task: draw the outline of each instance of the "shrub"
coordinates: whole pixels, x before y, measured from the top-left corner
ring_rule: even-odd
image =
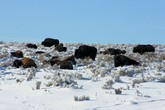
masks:
[[[115,82],[122,82],[120,78],[120,75],[116,73],[115,73],[111,75],[112,79],[114,79]]]
[[[82,95],[84,96],[77,97],[79,96],[74,96],[74,100],[77,101],[86,101],[90,100],[90,97],[88,96]]]
[[[162,77],[158,78],[158,81],[161,82],[165,83],[165,76],[160,76]]]
[[[115,82],[111,79],[109,79],[109,81],[108,79],[102,87],[104,89],[113,89],[113,87],[112,87]]]
[[[29,81],[33,79],[34,76],[35,78],[36,73],[36,69],[34,68],[28,68],[27,71],[26,75],[27,79],[27,81]]]
[[[132,88],[136,87],[135,86],[135,84],[139,84],[147,81],[144,80],[144,78],[135,78],[137,79],[133,79],[132,82]]]
[[[36,90],[40,89],[41,83],[41,81],[37,81],[36,84]]]
[[[165,54],[161,54],[160,57],[161,60],[165,60]]]
[[[115,94],[121,94],[122,92],[121,88],[117,88],[119,89],[115,89]]]
[[[54,86],[56,86],[66,88],[67,86],[67,88],[71,87],[75,89],[82,89],[83,86],[79,86],[76,81],[74,81],[75,76],[73,75],[71,75],[63,73],[55,73],[52,79],[52,82]]]
[[[45,83],[46,87],[48,87],[53,86],[53,82],[51,81],[49,82],[46,84]]]

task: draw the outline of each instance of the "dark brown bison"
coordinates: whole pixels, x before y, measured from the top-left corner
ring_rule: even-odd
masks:
[[[11,52],[11,56],[19,58],[22,58],[23,56],[23,52],[19,50],[18,50],[14,52]]]
[[[97,54],[97,50],[94,46],[82,45],[77,49],[75,50],[75,54],[74,54],[76,59],[81,58],[79,59],[84,59],[85,57],[89,57],[93,60],[95,60]]]
[[[41,44],[45,46],[46,47],[50,47],[54,45],[56,46],[59,45],[59,40],[58,39],[46,38]]]
[[[33,60],[29,58],[23,57],[25,58],[23,58],[20,60],[16,60],[13,62],[13,66],[17,68],[20,68],[18,67],[23,66],[23,68],[27,68],[34,67],[36,68],[37,67],[34,61],[35,60]]]
[[[22,65],[22,61],[20,60],[16,60],[13,62],[13,66],[17,68],[18,68]]]
[[[57,50],[59,52],[66,51],[68,49],[65,47],[63,47],[63,43],[58,44],[60,45],[55,46],[55,50]]]
[[[73,63],[70,61],[61,61],[57,63],[60,65],[60,69],[68,69],[73,70]]]
[[[37,45],[35,44],[30,43],[25,45],[27,46],[25,47],[37,49]]]
[[[74,56],[72,56],[68,57],[63,60],[62,60],[57,56],[55,56],[50,59],[50,60],[42,62],[47,64],[50,63],[52,67],[54,64],[55,66],[55,64],[60,66],[60,69],[73,69],[73,65],[76,65],[76,62]]]
[[[138,53],[142,55],[143,54],[146,52],[155,52],[155,48],[151,45],[147,44],[149,45],[138,45],[133,48],[133,52],[136,53]]]
[[[66,52],[67,51],[67,47],[63,47],[63,50],[62,51]]]
[[[127,65],[140,65],[140,63],[123,55],[118,55],[114,56],[114,65],[115,67]]]
[[[117,49],[111,48],[109,48],[106,50],[99,53],[114,55],[125,54],[127,52],[124,50]]]
[[[55,56],[51,58],[48,62],[50,62],[51,66],[53,66],[53,65],[58,63],[60,60],[58,56]]]
[[[53,66],[53,65],[58,63],[60,61],[71,61],[73,65],[76,65],[76,61],[74,56],[73,55],[68,57],[67,57],[62,60],[57,56],[52,57],[48,62],[50,62],[51,66]]]
[[[74,55],[73,55],[71,56],[70,56],[64,59],[63,61],[71,61],[73,65],[76,65],[76,61]]]

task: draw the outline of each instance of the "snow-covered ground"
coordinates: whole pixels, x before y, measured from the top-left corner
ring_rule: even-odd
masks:
[[[51,58],[51,56],[58,56],[62,58],[73,55],[76,48],[82,44],[63,44],[68,48],[67,52],[58,52],[54,50],[54,47],[44,47],[38,43],[38,49],[30,49],[25,47],[26,43],[18,43],[14,42],[6,43],[1,42],[0,45],[0,110],[122,110],[165,110],[165,45],[154,45],[156,49],[155,53],[146,53],[142,55],[136,53],[132,53],[132,48],[136,45],[128,44],[106,44],[108,45],[93,44],[98,50],[98,52],[106,49],[110,47],[113,48],[126,49],[126,56],[136,60],[141,63],[141,66],[129,66],[119,67],[115,68],[113,62],[113,56],[109,55],[104,55],[98,54],[95,61],[88,59],[81,60],[76,58],[77,63],[78,64],[74,66],[74,70],[60,70],[58,66],[42,65],[42,60],[47,60]],[[18,68],[12,67],[12,63],[16,58],[10,56],[10,52],[16,51],[14,50],[23,50],[24,56],[32,58],[36,63],[38,67],[37,69],[33,68],[23,69],[25,68]],[[47,52],[47,54],[41,55],[36,55],[34,51],[41,50]],[[33,74],[33,78],[29,80],[29,74]],[[118,88],[121,94],[116,94],[115,92]],[[39,89],[36,88],[37,84],[41,84]]]

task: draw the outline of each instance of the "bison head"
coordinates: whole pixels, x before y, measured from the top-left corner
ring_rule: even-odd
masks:
[[[14,67],[19,68],[22,64],[21,60],[15,60],[13,63],[13,65]]]
[[[79,49],[76,49],[75,51],[75,55],[74,55],[76,59],[80,58],[81,55]]]

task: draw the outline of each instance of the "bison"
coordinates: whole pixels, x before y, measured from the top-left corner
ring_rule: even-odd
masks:
[[[74,55],[70,56],[66,58],[65,58],[62,60],[57,56],[52,57],[48,62],[50,62],[51,66],[55,65],[53,64],[58,64],[58,62],[63,61],[67,62],[65,61],[71,61],[73,65],[76,65],[76,61],[74,56],[72,56]]]
[[[85,59],[83,58],[89,57],[93,60],[95,60],[97,54],[97,50],[94,46],[82,45],[77,49],[75,50],[75,54],[74,54],[76,59],[80,58],[81,59]]]
[[[55,65],[55,64],[60,66],[60,69],[73,69],[73,65],[76,65],[76,62],[74,56],[70,56],[62,60],[57,56],[52,57],[50,60],[47,61],[44,61],[43,64],[49,64],[50,62],[51,66]]]
[[[41,44],[45,46],[46,47],[50,47],[54,45],[56,46],[59,45],[59,40],[58,39],[46,38]]]
[[[127,52],[124,50],[117,49],[111,48],[109,48],[106,50],[99,53],[114,55],[125,54]]]
[[[61,61],[57,63],[60,65],[60,69],[68,69],[73,70],[73,65],[72,61]]]
[[[71,56],[70,56],[64,59],[63,61],[71,61],[73,65],[76,65],[76,61],[74,55],[73,55]]]
[[[63,50],[62,51],[66,52],[67,51],[67,47],[63,47]]]
[[[13,62],[13,66],[17,68],[18,68],[22,65],[22,61],[20,60],[16,60]]]
[[[33,60],[29,58],[24,57],[20,60],[16,60],[13,62],[13,66],[17,68],[20,68],[18,67],[23,66],[23,68],[28,68],[33,67],[37,68],[36,64],[35,64],[34,60]]]
[[[22,58],[23,56],[23,52],[19,50],[18,50],[14,52],[11,52],[11,56],[19,58]]]
[[[53,64],[58,64],[56,63],[60,61],[60,60],[58,56],[55,56],[51,58],[48,62],[50,62],[51,66],[55,65]]]
[[[34,60],[33,60],[29,58],[24,57],[21,61],[22,61],[23,68],[27,68],[32,67],[38,68],[37,67],[35,63]]]
[[[151,45],[147,44],[149,45],[138,45],[133,48],[133,53],[138,53],[142,55],[143,54],[146,52],[155,52],[155,48]]]
[[[114,56],[114,65],[115,67],[127,65],[140,65],[140,63],[123,55],[118,55]]]
[[[30,43],[25,45],[27,46],[25,47],[37,49],[37,45],[35,44]]]
[[[55,50],[57,50],[59,52],[66,51],[68,49],[65,47],[63,47],[63,43],[58,44],[60,45],[55,46]]]

